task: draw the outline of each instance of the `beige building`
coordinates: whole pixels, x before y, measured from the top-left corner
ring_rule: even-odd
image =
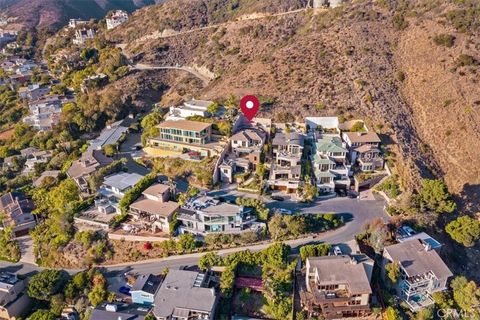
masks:
[[[179,204],[173,201],[169,201],[170,197],[170,189],[167,185],[161,184],[155,184],[148,188],[143,192],[141,197],[131,204],[129,213],[133,216],[134,220],[144,223],[154,233],[160,231],[168,233],[170,229],[170,222],[172,221],[174,214],[179,210]]]
[[[307,258],[306,265],[305,287],[300,286],[300,294],[303,306],[310,314],[314,316],[322,314],[325,319],[357,318],[371,315],[369,303],[372,291],[370,285],[374,261],[363,255],[354,256],[342,255],[334,256],[312,257]]]
[[[18,279],[16,275],[8,272],[2,272],[0,275],[0,319],[16,320],[21,318],[30,311],[31,300],[26,293],[26,285],[24,280]]]

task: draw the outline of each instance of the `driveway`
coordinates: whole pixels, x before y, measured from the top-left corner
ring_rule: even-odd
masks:
[[[33,240],[31,236],[23,236],[25,237],[20,237],[16,239],[19,244],[21,251],[21,257],[20,261],[25,263],[34,264],[35,264],[35,260],[33,246]]]

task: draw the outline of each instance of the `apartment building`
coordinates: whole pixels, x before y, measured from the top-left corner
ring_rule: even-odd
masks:
[[[301,160],[305,141],[305,137],[302,133],[292,132],[288,133],[280,132],[274,136],[272,143],[272,147],[274,158],[274,162],[271,166],[268,183],[270,187],[275,190],[280,190],[289,193],[295,193],[298,189],[300,185],[301,171]]]
[[[342,136],[348,147],[349,151],[349,159],[351,164],[357,163],[360,170],[363,171],[372,171],[383,168],[384,162],[380,148],[381,141],[377,133],[373,132],[343,132]]]
[[[167,120],[158,125],[160,133],[159,136],[149,139],[149,146],[154,150],[149,151],[155,156],[155,149],[170,151],[170,155],[175,154],[179,156],[185,153],[191,152],[198,153],[200,157],[208,157],[216,155],[223,151],[223,147],[216,143],[212,139],[212,124],[203,122],[184,120],[179,120],[175,121],[171,120]]]
[[[107,16],[106,20],[107,30],[109,30],[113,29],[122,24],[128,21],[128,13],[122,10],[116,10]]]
[[[401,275],[395,286],[398,296],[407,303],[411,310],[415,312],[433,304],[434,302],[431,295],[435,292],[443,291],[447,289],[447,281],[453,275],[436,251],[432,247],[431,242],[420,238],[413,238],[413,239],[389,246],[384,248],[383,257],[383,269],[385,275],[385,266],[389,263],[398,263],[400,268]]]
[[[214,319],[216,306],[218,301],[218,296],[214,288],[210,287],[210,275],[191,271],[171,269],[166,276],[155,297],[153,312],[154,316],[159,320],[167,320]]]
[[[205,235],[209,233],[240,233],[246,230],[254,230],[259,225],[256,221],[256,217],[253,213],[252,209],[241,206],[223,202],[208,196],[199,196],[188,201],[185,205],[180,208],[177,219],[181,224],[179,228],[179,233],[189,233],[197,235]]]
[[[32,200],[26,198],[23,193],[17,192],[11,192],[0,196],[0,213],[4,214],[0,227],[2,230],[9,226],[16,237],[27,235],[29,231],[33,229],[36,225],[36,220],[32,212],[34,209],[34,204]]]
[[[0,319],[14,320],[21,319],[30,311],[30,307],[31,301],[26,292],[26,284],[24,280],[20,280],[15,274],[7,272],[0,272]]]
[[[89,177],[95,172],[100,169],[112,163],[113,159],[105,156],[102,151],[96,150],[88,149],[82,154],[81,158],[72,163],[71,167],[67,171],[67,175],[75,181],[79,188],[82,193],[89,194],[90,192],[88,182]]]
[[[349,256],[347,255],[332,255],[334,256],[312,257],[307,258],[306,263],[306,268],[305,284],[300,286],[300,295],[303,308],[312,316],[322,315],[326,319],[357,318],[369,316],[371,312],[369,303],[372,292],[370,284],[373,269],[374,261],[364,255]]]
[[[317,187],[321,195],[324,194],[332,193],[336,190],[341,189],[347,190],[350,186],[350,165],[348,165],[347,156],[348,151],[345,147],[339,135],[333,134],[325,134],[316,132],[314,135],[315,140],[312,159]]]
[[[131,204],[129,208],[129,212],[133,219],[144,225],[143,229],[148,229],[155,233],[161,231],[168,233],[170,232],[170,224],[172,221],[174,214],[179,210],[179,204],[173,201],[169,201],[171,196],[169,186],[162,184],[154,184],[148,188],[143,192],[141,197]]]

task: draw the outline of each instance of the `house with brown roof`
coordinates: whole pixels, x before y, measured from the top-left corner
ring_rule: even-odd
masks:
[[[381,150],[380,148],[381,140],[377,133],[369,131],[365,132],[343,132],[342,137],[349,149],[349,159],[352,164],[357,163],[360,170],[363,171],[372,171],[383,168],[384,162]]]
[[[17,192],[11,192],[0,196],[0,212],[4,215],[2,223],[0,225],[0,229],[2,230],[7,227],[11,227],[15,236],[21,236],[25,235],[36,226],[36,220],[32,212],[34,209],[34,204],[32,200],[25,197],[23,193]]]
[[[143,192],[141,197],[131,204],[129,208],[129,212],[133,219],[143,224],[143,229],[147,229],[154,233],[161,231],[168,233],[170,232],[170,224],[172,221],[174,214],[179,210],[179,204],[173,201],[169,201],[170,197],[170,187],[163,184],[154,184],[148,188]]]
[[[357,318],[365,317],[370,315],[371,311],[369,303],[372,290],[370,286],[374,263],[373,260],[364,255],[357,255],[353,256],[345,255],[332,255],[334,256],[308,257],[306,261],[306,268],[305,283],[300,282],[299,289],[302,305],[305,310],[312,316],[317,316],[322,315],[324,319],[336,319],[352,317]]]
[[[150,138],[148,141],[148,147],[145,151],[151,156],[157,156],[156,150],[164,150],[169,152],[169,156],[181,156],[185,154],[190,154],[197,153],[199,158],[215,156],[221,153],[224,149],[222,145],[212,139],[212,124],[204,122],[185,120],[167,120],[158,125],[160,133],[157,137]]]
[[[74,179],[82,193],[90,193],[88,182],[88,178],[95,172],[100,169],[112,163],[113,159],[105,156],[102,151],[98,150],[93,150],[89,149],[82,154],[81,158],[76,161],[72,163],[71,167],[68,169],[67,174],[70,178]]]
[[[432,247],[431,242],[425,240],[420,238],[414,238],[411,240],[384,247],[382,269],[385,276],[385,266],[390,263],[398,263],[400,268],[400,277],[395,285],[398,296],[415,312],[434,304],[431,294],[447,289],[447,281],[453,274],[443,261],[436,251]]]

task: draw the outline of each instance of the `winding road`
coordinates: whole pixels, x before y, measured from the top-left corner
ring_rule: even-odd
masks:
[[[294,250],[303,245],[318,242],[324,242],[336,244],[349,242],[354,239],[355,235],[362,232],[365,224],[375,219],[379,218],[387,221],[388,217],[384,212],[384,201],[379,199],[373,200],[363,200],[344,198],[335,198],[333,199],[318,201],[312,204],[299,204],[291,201],[279,202],[268,202],[270,208],[280,207],[298,210],[303,214],[332,212],[343,215],[346,220],[346,224],[342,227],[338,229],[322,233],[315,237],[309,237],[286,241],[283,242],[290,245]],[[157,274],[162,272],[164,268],[177,268],[181,266],[189,266],[197,264],[199,259],[204,253],[192,253],[194,254],[179,255],[143,261],[122,263],[123,264],[101,266],[108,272],[108,277],[111,278],[126,272],[133,272],[143,274],[153,273]],[[26,263],[20,263],[14,264],[6,262],[0,262],[0,268],[4,268],[13,272],[17,272],[22,274],[34,272],[43,269],[35,265]],[[270,243],[265,243],[251,246],[226,249],[216,251],[221,255],[248,249],[252,251],[260,251],[272,244]],[[67,270],[70,274],[80,270]]]

